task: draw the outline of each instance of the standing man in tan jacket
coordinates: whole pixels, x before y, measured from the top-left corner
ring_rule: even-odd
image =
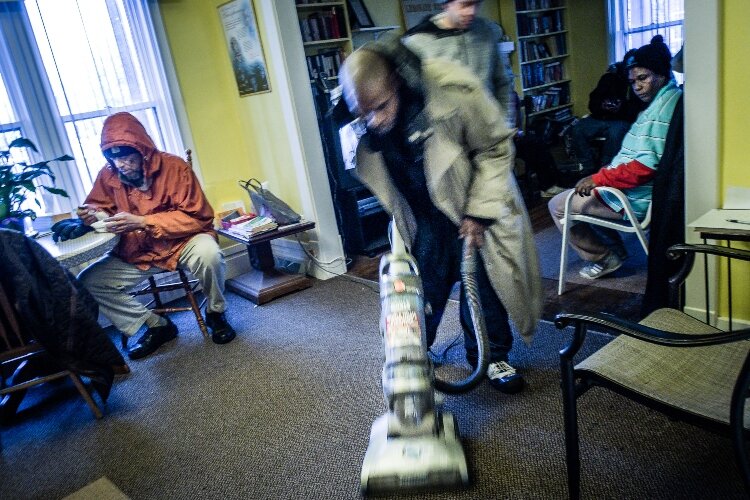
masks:
[[[542,301],[538,262],[528,215],[510,167],[513,161],[512,130],[508,128],[497,102],[488,95],[481,81],[463,67],[444,61],[421,61],[399,42],[369,45],[350,54],[341,70],[342,95],[360,137],[356,158],[356,173],[392,216],[410,251],[417,261],[424,287],[428,346],[432,344],[453,285],[460,280],[460,264],[462,260],[462,239],[479,250],[481,256],[477,279],[490,342],[490,366],[487,374],[493,387],[507,393],[519,392],[524,386],[522,375],[507,362],[513,339],[509,319],[513,322],[524,339],[530,342],[540,314]],[[476,367],[478,353],[465,292],[462,285],[460,305],[467,361]]]

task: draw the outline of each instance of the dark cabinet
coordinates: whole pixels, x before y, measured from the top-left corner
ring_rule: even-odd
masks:
[[[337,221],[345,252],[348,257],[359,255],[375,256],[388,246],[387,230],[390,219],[378,201],[366,187],[345,166],[339,130],[330,115],[332,85],[329,80],[319,79],[313,82],[312,87],[332,197]]]
[[[365,255],[372,257],[388,246],[387,229],[390,218],[378,201],[363,185],[343,190],[338,193],[338,207],[341,213],[340,227],[347,255]]]

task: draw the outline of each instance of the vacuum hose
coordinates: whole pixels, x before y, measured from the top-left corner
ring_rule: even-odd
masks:
[[[476,368],[466,379],[456,382],[452,382],[441,380],[435,377],[435,388],[441,392],[453,394],[467,392],[477,386],[483,379],[488,367],[490,354],[489,349],[489,340],[486,329],[476,278],[477,263],[479,258],[477,250],[464,243],[463,259],[461,266],[462,280],[470,312],[473,329],[478,345],[478,362]]]

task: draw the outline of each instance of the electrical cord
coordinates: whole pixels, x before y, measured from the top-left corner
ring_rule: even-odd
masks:
[[[456,347],[462,343],[462,333],[458,333],[448,346],[447,346],[439,353],[433,352],[432,348],[427,349],[431,359],[436,366],[440,366],[446,362],[449,351]]]
[[[295,238],[300,246],[305,255],[309,258],[311,262],[323,271],[329,274],[346,279],[353,282],[364,286],[379,295],[379,289],[376,284],[372,286],[370,285],[371,281],[354,277],[344,273],[338,273],[330,270],[323,267],[323,265],[329,265],[342,259],[340,256],[328,262],[322,262],[314,256],[307,250],[299,239],[299,235],[295,235]],[[344,258],[345,265],[349,265],[351,262],[351,258]]]

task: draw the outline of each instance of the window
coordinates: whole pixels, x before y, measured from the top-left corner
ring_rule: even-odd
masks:
[[[71,201],[53,209],[49,200],[41,200],[43,211],[68,210],[80,202],[90,189],[99,170],[105,164],[99,145],[102,124],[108,115],[121,111],[129,111],[140,119],[160,150],[181,151],[182,147],[146,0],[17,0],[0,3],[0,84],[0,147],[19,135],[27,137],[37,144],[43,159],[68,153],[77,161],[55,165],[59,186],[70,192]]]
[[[674,56],[682,48],[683,40],[684,0],[609,0],[610,45],[610,60],[615,61],[622,60],[627,50],[648,44],[653,36],[660,33]]]

